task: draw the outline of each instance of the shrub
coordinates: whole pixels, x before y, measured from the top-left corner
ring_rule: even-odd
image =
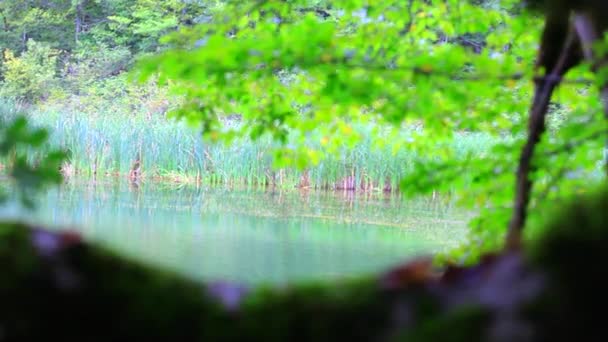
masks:
[[[27,50],[20,56],[15,56],[14,52],[8,49],[4,51],[2,70],[3,80],[0,87],[0,95],[19,100],[34,102],[38,101],[47,97],[55,80],[58,54],[59,52],[51,48],[48,44],[39,43],[31,39],[27,43]]]

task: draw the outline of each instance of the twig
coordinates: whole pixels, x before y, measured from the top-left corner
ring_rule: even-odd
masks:
[[[551,178],[549,182],[546,186],[543,192],[538,196],[538,200],[542,202],[543,201],[548,197],[549,193],[554,186],[559,182],[564,175],[568,169],[567,166],[563,165],[556,171],[558,172],[553,173]]]
[[[550,74],[542,76],[534,76],[521,72],[511,74],[497,75],[482,74],[468,75],[456,74],[439,70],[429,70],[420,66],[397,66],[366,64],[345,63],[337,58],[336,60],[311,63],[298,63],[297,61],[291,66],[285,66],[282,68],[292,68],[307,69],[326,66],[338,67],[342,67],[346,69],[361,69],[369,71],[387,72],[408,71],[420,76],[439,77],[446,78],[455,81],[486,81],[490,80],[509,81],[515,81],[529,79],[539,82],[554,82],[562,84],[578,84],[591,85],[595,80],[584,78],[566,79],[559,75]],[[281,68],[271,68],[263,64],[259,64],[254,67],[234,68],[227,68],[208,66],[207,71],[224,74],[229,73],[244,73],[265,70],[274,71]]]
[[[560,153],[572,151],[573,149],[582,145],[587,142],[600,137],[608,135],[608,130],[600,130],[583,138],[573,141],[564,144],[558,148],[548,151],[543,154],[545,156],[552,156],[556,155]]]

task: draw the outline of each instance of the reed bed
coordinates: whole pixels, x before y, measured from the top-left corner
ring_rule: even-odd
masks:
[[[340,153],[328,155],[317,165],[303,171],[295,169],[273,169],[271,154],[273,143],[268,140],[251,141],[242,139],[228,145],[206,143],[199,132],[183,123],[167,119],[161,116],[153,117],[142,115],[119,115],[112,113],[91,115],[82,113],[46,110],[29,112],[30,121],[37,126],[47,127],[52,131],[50,144],[60,146],[70,152],[70,161],[62,168],[66,177],[76,175],[93,178],[112,176],[132,176],[137,167],[137,180],[155,179],[183,183],[240,186],[270,186],[282,188],[303,187],[344,190],[394,191],[398,188],[399,180],[410,171],[417,157],[413,152],[403,148],[393,151],[391,146],[379,147],[374,144],[374,139],[378,139],[367,126],[355,127],[363,136],[363,140],[353,149],[345,149]],[[467,134],[458,137],[454,143],[457,150],[463,152],[486,153],[495,141],[490,136]],[[0,110],[3,117],[9,117],[19,112],[15,105],[0,104]]]

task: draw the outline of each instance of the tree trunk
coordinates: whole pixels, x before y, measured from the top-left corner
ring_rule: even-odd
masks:
[[[79,36],[82,31],[82,27],[84,19],[84,7],[86,0],[84,0],[79,2],[76,6],[75,21],[75,41],[77,44],[79,40]]]
[[[10,26],[6,17],[6,16],[2,10],[0,10],[0,16],[2,16],[3,26],[5,32],[9,32],[10,30]]]

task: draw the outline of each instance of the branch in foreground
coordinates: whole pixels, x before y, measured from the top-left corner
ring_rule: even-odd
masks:
[[[539,52],[540,60],[547,64],[538,65],[551,72],[545,81],[537,83],[529,118],[528,135],[527,141],[522,150],[516,175],[516,190],[514,202],[514,208],[508,230],[506,244],[506,249],[519,249],[522,241],[522,231],[525,225],[533,182],[529,179],[529,175],[533,169],[532,160],[536,146],[545,130],[545,118],[550,100],[553,92],[568,69],[576,65],[577,53],[577,42],[574,30],[568,30],[567,37],[546,37],[547,31],[551,29],[549,19],[547,19],[542,45]],[[547,57],[545,53],[552,50],[561,52],[554,60]]]
[[[601,67],[606,67],[608,63],[608,53],[604,53],[604,56],[596,57],[592,48],[595,42],[599,41],[599,35],[595,28],[600,27],[601,30],[606,31],[608,30],[608,20],[601,20],[601,17],[592,17],[589,13],[581,12],[574,15],[574,25],[581,43],[585,58],[591,63],[596,71]],[[604,114],[607,121],[608,119],[608,82],[606,82],[600,86],[600,94],[604,109]],[[606,156],[605,161],[605,171],[608,176],[608,139],[607,137],[605,145]]]

